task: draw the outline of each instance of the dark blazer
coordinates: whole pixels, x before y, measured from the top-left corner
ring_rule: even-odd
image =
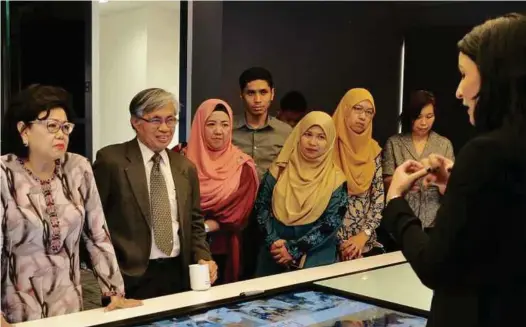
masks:
[[[106,219],[121,270],[125,275],[134,276],[139,276],[143,274],[148,266],[152,240],[151,237],[149,195],[144,164],[138,141],[135,139],[125,143],[108,146],[98,151],[93,168]],[[171,170],[176,190],[179,227],[179,234],[181,248],[180,257],[182,261],[182,272],[184,279],[184,287],[188,289],[189,281],[188,265],[195,263],[200,259],[211,260],[210,250],[205,238],[204,221],[200,206],[200,195],[199,184],[195,166],[183,156],[171,151],[167,151],[170,161]]]
[[[513,136],[503,128],[473,139],[461,150],[451,174],[441,207],[437,213],[436,226],[429,236],[423,232],[418,220],[403,197],[394,199],[385,207],[382,225],[400,243],[403,253],[422,282],[434,291],[428,327],[458,327],[524,325],[523,316],[526,309],[526,266],[524,262],[526,255],[526,149],[524,140]]]

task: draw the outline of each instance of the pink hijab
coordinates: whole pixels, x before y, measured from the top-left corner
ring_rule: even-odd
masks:
[[[213,210],[225,204],[222,202],[230,197],[239,187],[243,165],[246,164],[253,170],[256,183],[258,183],[257,175],[255,165],[253,159],[238,148],[232,144],[232,135],[233,115],[230,106],[224,101],[217,99],[210,99],[203,102],[198,108],[193,121],[187,149],[186,156],[196,165],[200,184],[201,206],[203,210]],[[207,144],[205,138],[205,125],[208,118],[212,113],[218,104],[223,104],[227,110],[230,121],[230,132],[226,135],[225,145],[223,149],[216,151],[212,150]]]

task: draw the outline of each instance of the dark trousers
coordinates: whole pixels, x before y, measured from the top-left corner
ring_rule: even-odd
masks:
[[[241,280],[251,279],[255,277],[256,270],[260,247],[264,242],[264,235],[260,230],[255,216],[252,214],[250,215],[248,224],[242,233],[242,245],[241,249],[242,263],[242,267]]]
[[[186,290],[183,289],[182,276],[182,265],[179,257],[175,258],[171,258],[151,260],[150,259],[148,267],[142,276],[131,276],[123,275],[126,297],[134,299],[146,299],[179,293]]]
[[[226,267],[228,263],[228,255],[224,254],[220,254],[216,255],[211,256],[216,263],[218,267],[218,276],[216,282],[212,285],[215,286],[221,285],[225,283],[225,279],[224,281],[225,275]]]

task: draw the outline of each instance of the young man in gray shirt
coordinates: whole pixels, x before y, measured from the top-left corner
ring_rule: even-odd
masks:
[[[289,125],[268,114],[269,108],[274,98],[274,85],[270,72],[260,67],[254,67],[246,70],[239,76],[240,95],[244,105],[244,114],[235,118],[233,129],[233,143],[254,159],[260,180],[279,153],[292,129]],[[258,254],[263,237],[259,230],[255,217],[250,217],[247,226],[243,232],[242,245],[243,252],[242,257],[242,279],[249,279],[254,277]]]
[[[289,125],[269,115],[268,110],[274,98],[274,85],[270,72],[263,68],[259,67],[254,67],[246,70],[239,76],[240,95],[244,105],[244,114],[235,118],[233,132],[233,143],[254,159],[260,180],[263,175],[277,156],[290,133],[292,129]]]

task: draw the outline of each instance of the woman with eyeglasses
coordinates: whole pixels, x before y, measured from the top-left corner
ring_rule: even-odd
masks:
[[[428,156],[433,153],[441,155],[453,161],[454,157],[453,146],[450,140],[433,131],[433,126],[435,121],[436,109],[435,97],[430,91],[419,90],[411,93],[409,98],[408,105],[404,107],[400,117],[402,132],[389,138],[384,148],[383,159],[383,169],[385,188],[389,187],[392,176],[396,168],[407,160],[421,161],[425,164]],[[422,226],[427,233],[433,229],[435,219],[440,203],[441,196],[439,188],[434,185],[424,186],[421,179],[405,196],[412,209],[422,222]]]
[[[355,88],[348,91],[341,100],[333,116],[336,127],[337,133],[334,155],[335,164],[342,169],[346,176],[347,184],[348,207],[343,218],[343,224],[338,233],[340,260],[344,261],[366,256],[370,256],[384,253],[383,246],[377,240],[376,230],[381,220],[381,212],[384,206],[384,187],[382,177],[381,159],[380,155],[381,149],[377,142],[372,137],[372,123],[376,110],[374,99],[368,90],[361,88]]]
[[[329,115],[320,111],[313,111],[305,116],[294,128],[284,145],[280,153],[263,177],[253,211],[265,241],[260,250],[257,262],[256,276],[261,277],[281,273],[294,269],[311,268],[336,262],[337,242],[336,234],[342,223],[342,217],[347,205],[345,176],[332,160],[336,135],[334,123]]]
[[[10,105],[4,119],[2,149],[6,154],[1,157],[1,222],[0,237],[2,278],[1,287],[2,326],[15,323],[75,312],[82,310],[82,290],[80,281],[79,242],[82,237],[90,254],[94,273],[99,283],[103,295],[112,299],[107,309],[140,306],[140,301],[124,299],[124,286],[106,224],[90,163],[82,156],[67,152],[69,137],[75,125],[67,119],[71,117],[69,96],[65,90],[50,86],[34,85],[21,92]]]

